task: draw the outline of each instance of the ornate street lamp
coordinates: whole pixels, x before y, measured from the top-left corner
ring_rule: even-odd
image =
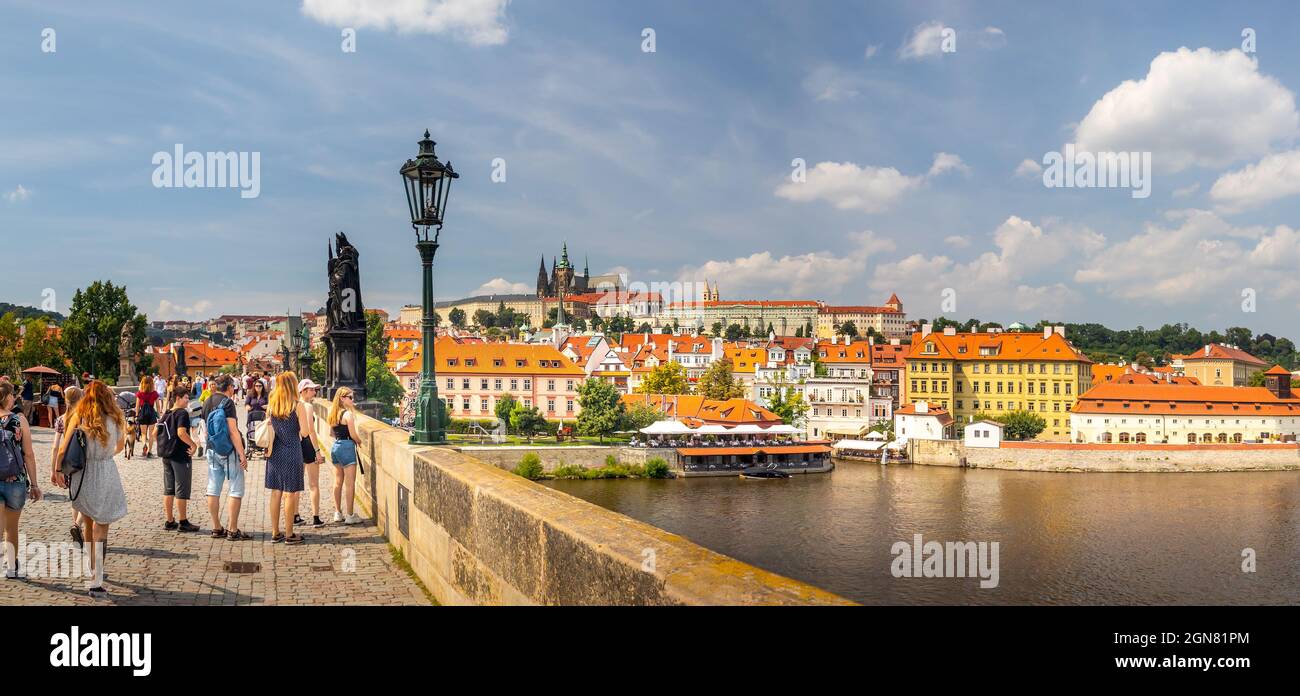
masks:
[[[96,348],[98,341],[98,336],[96,330],[92,328],[88,337],[90,349],[90,368],[89,372],[93,377],[96,373],[97,361]]]
[[[435,328],[432,266],[444,220],[451,180],[459,177],[449,162],[442,164],[435,155],[435,144],[426,129],[416,158],[407,160],[401,168],[412,226],[415,233],[423,270],[422,369],[413,430],[410,439],[410,444],[423,445],[447,444],[446,436],[442,426],[443,405],[437,394],[434,348],[436,340]]]

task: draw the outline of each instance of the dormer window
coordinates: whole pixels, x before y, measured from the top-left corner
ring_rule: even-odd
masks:
[[[521,368],[526,366],[526,360],[522,359],[516,359],[515,363],[517,368]]]
[[[930,354],[936,353],[935,344],[932,342],[926,342],[924,352]]]

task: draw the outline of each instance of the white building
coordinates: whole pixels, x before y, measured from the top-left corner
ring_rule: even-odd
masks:
[[[1265,442],[1295,439],[1300,432],[1300,399],[1290,391],[1290,373],[1279,366],[1265,372],[1266,387],[1241,387],[1165,384],[1101,383],[1081,396],[1071,412],[1071,441],[1078,443],[1128,443],[1183,444]]]
[[[933,406],[924,401],[919,401],[902,406],[894,414],[895,440],[926,439],[932,440],[951,439],[954,432],[953,418],[948,411],[937,406]]]
[[[989,420],[979,420],[966,425],[964,431],[964,443],[966,447],[985,448],[999,448],[1003,437],[1003,428],[1002,424]]]

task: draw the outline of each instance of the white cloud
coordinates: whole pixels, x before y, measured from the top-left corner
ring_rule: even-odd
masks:
[[[1222,211],[1233,211],[1256,206],[1281,198],[1300,194],[1300,150],[1293,150],[1270,155],[1242,169],[1221,175],[1209,191],[1210,197]]]
[[[989,26],[977,33],[977,41],[982,48],[1000,48],[1006,45],[1006,40],[1005,33],[1000,28]]]
[[[967,237],[959,235],[953,235],[945,238],[944,242],[949,246],[960,248],[965,248],[970,246],[971,242]]]
[[[869,60],[876,55],[880,47],[878,44],[871,44],[866,47],[865,52],[864,59]]]
[[[940,54],[941,50],[942,33],[945,27],[940,21],[929,21],[916,26],[900,48],[898,56],[902,59],[918,59]]]
[[[1219,167],[1268,153],[1274,143],[1293,141],[1300,123],[1293,94],[1275,79],[1259,72],[1257,62],[1236,49],[1221,52],[1202,47],[1194,51],[1184,48],[1159,54],[1151,63],[1147,75],[1138,81],[1126,80],[1098,100],[1075,130],[1075,143],[1081,151],[1152,151],[1155,168],[1174,173],[1192,166]]]
[[[892,167],[860,166],[854,163],[820,162],[807,172],[806,182],[785,181],[774,193],[779,197],[798,202],[826,201],[843,210],[859,210],[870,213],[882,212],[887,209],[904,194],[925,184],[928,179],[950,170],[969,171],[958,156],[941,152],[936,154],[933,164],[925,176],[909,176]]]
[[[1176,189],[1172,192],[1173,197],[1178,198],[1184,198],[1189,197],[1197,192],[1200,187],[1200,183],[1194,183],[1184,187]]]
[[[875,254],[894,249],[893,241],[878,238],[870,231],[849,235],[849,248],[832,252],[815,252],[777,257],[765,251],[729,260],[710,260],[698,266],[684,267],[678,274],[683,281],[702,282],[716,282],[723,296],[740,299],[784,298],[805,299],[822,299],[829,289],[848,285],[859,279],[866,270],[868,259]]]
[[[470,293],[470,296],[487,295],[516,294],[522,294],[536,291],[536,287],[523,283],[513,283],[503,278],[498,277],[488,281],[475,290]]]
[[[993,232],[995,251],[986,251],[968,263],[959,263],[944,254],[932,257],[916,254],[897,261],[878,265],[869,285],[878,290],[903,293],[922,298],[934,298],[930,309],[926,301],[912,303],[921,305],[921,313],[938,312],[944,289],[951,288],[957,292],[958,313],[964,316],[1010,309],[1022,311],[1059,312],[1080,299],[1079,293],[1058,281],[1041,285],[1033,285],[1034,275],[1060,275],[1052,271],[1073,258],[1094,253],[1104,246],[1104,237],[1089,230],[1061,226],[1048,231],[1017,216],[1010,216]]]
[[[165,299],[160,301],[157,311],[153,315],[156,320],[173,320],[177,319],[188,320],[194,320],[210,318],[209,312],[213,307],[212,301],[200,300],[189,306],[179,305]]]
[[[3,194],[5,199],[11,203],[19,202],[29,200],[32,194],[30,190],[19,184],[15,190]]]
[[[804,90],[818,101],[839,101],[858,96],[860,92],[858,88],[862,82],[861,78],[846,72],[833,65],[825,64],[813,69],[803,81]]]
[[[1041,175],[1043,168],[1036,160],[1025,158],[1016,168],[1014,173],[1016,177],[1035,178]]]
[[[451,34],[477,45],[498,45],[507,42],[508,31],[505,25],[505,12],[510,0],[303,0],[302,12],[316,21],[338,27],[392,29],[402,33]]]

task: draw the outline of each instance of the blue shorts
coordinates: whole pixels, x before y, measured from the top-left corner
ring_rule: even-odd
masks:
[[[19,481],[5,482],[0,482],[0,498],[3,502],[3,506],[11,510],[18,511],[22,510],[28,497],[29,483],[23,479]]]
[[[240,466],[238,455],[234,452],[224,458],[209,448],[207,455],[209,465],[207,495],[220,497],[224,482],[228,479],[230,483],[229,496],[233,498],[242,498],[244,494],[244,469]]]
[[[331,461],[336,466],[344,467],[356,464],[357,458],[356,443],[351,440],[336,440],[333,445],[331,451]]]

